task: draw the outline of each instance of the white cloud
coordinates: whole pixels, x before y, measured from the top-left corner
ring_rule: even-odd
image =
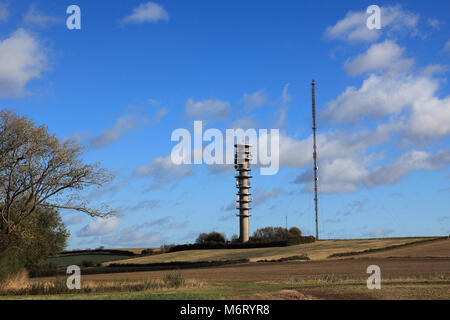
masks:
[[[374,44],[363,54],[358,55],[354,60],[345,62],[345,68],[348,73],[353,76],[369,71],[382,71],[386,70],[391,71],[401,72],[410,70],[414,64],[414,59],[406,59],[402,57],[404,50],[394,42],[389,40],[387,40],[381,43]]]
[[[446,65],[438,64],[431,64],[421,69],[420,72],[424,75],[428,77],[432,77],[433,75],[438,74],[446,73],[449,69],[450,68]]]
[[[334,159],[326,159],[319,162],[319,188],[321,193],[357,192],[358,188],[364,187],[371,188],[396,183],[411,172],[418,170],[436,170],[444,168],[450,165],[450,149],[446,149],[433,154],[422,151],[412,150],[406,152],[398,158],[386,166],[380,166],[370,169],[371,161],[370,157],[364,157],[360,155],[351,155],[347,157],[342,157]],[[313,187],[313,180],[311,171],[307,171],[296,178],[293,183],[301,184],[305,184],[304,190],[311,192]]]
[[[140,4],[137,8],[133,9],[132,13],[128,16],[121,20],[126,23],[133,23],[140,24],[148,22],[153,23],[163,20],[169,20],[169,16],[168,12],[163,8],[165,7],[153,2],[149,2],[144,4]]]
[[[216,99],[210,99],[202,101],[195,101],[191,98],[187,100],[185,106],[185,110],[187,117],[191,118],[195,118],[197,120],[224,120],[229,118],[231,111],[231,107],[229,102],[223,101]]]
[[[288,91],[290,84],[291,83],[287,83],[284,87],[282,92],[281,101],[282,99],[282,104],[286,104],[290,102],[292,99],[293,98],[289,95]]]
[[[368,172],[361,161],[351,158],[338,158],[331,161],[324,161],[319,168],[320,191],[324,193],[349,192],[352,192],[356,191],[358,186],[368,174]]]
[[[160,109],[155,113],[154,120],[156,123],[160,121],[160,120],[166,116],[169,111],[167,108],[164,107]]]
[[[23,19],[23,23],[30,26],[44,28],[49,26],[53,24],[61,23],[63,25],[64,21],[64,17],[51,16],[46,14],[43,12],[37,9],[35,4],[31,4]]]
[[[254,192],[252,205],[255,207],[264,203],[270,200],[275,199],[281,195],[283,194],[284,190],[281,188],[276,188],[274,189],[273,189],[262,192],[259,189],[255,189]]]
[[[8,38],[0,41],[0,97],[19,97],[25,94],[25,87],[31,80],[39,78],[43,72],[47,69],[48,62],[45,48],[39,43],[38,39],[28,32],[20,28]]]
[[[378,39],[381,33],[377,30],[369,30],[366,25],[366,21],[368,16],[365,12],[353,12],[351,11],[346,14],[345,18],[339,21],[333,26],[327,27],[325,34],[328,38],[345,40],[351,42],[370,42]]]
[[[119,118],[116,122],[113,127],[106,130],[99,135],[95,137],[90,139],[91,145],[94,149],[98,149],[106,145],[118,140],[137,127],[143,124],[143,119],[136,115],[127,115]]]
[[[398,120],[397,126],[407,137],[417,140],[421,140],[441,138],[450,134],[450,97],[440,98],[436,96],[439,86],[439,82],[425,76],[411,76],[396,77],[372,75],[364,81],[360,89],[350,87],[335,100],[330,102],[322,114],[333,122],[354,122],[367,117],[377,119],[383,116],[400,114],[404,110],[409,111],[408,116]]]
[[[444,52],[449,53],[450,53],[450,40],[449,40],[445,43],[444,48]]]
[[[279,114],[279,118],[276,122],[275,124],[275,128],[283,128],[285,125],[287,114],[287,109],[285,108],[280,108],[278,114]]]
[[[81,215],[75,215],[73,216],[69,219],[64,222],[67,225],[73,225],[80,224],[82,222],[83,218]]]
[[[241,101],[247,111],[250,111],[265,104],[266,103],[268,99],[268,95],[263,91],[265,90],[259,90],[251,94],[249,94],[245,93]]]
[[[120,226],[120,221],[117,217],[112,217],[102,218],[100,217],[92,221],[87,225],[80,230],[77,235],[80,237],[85,237],[105,235],[114,231]]]
[[[442,21],[438,20],[440,19],[434,18],[429,18],[427,22],[428,22],[428,23],[433,29],[440,30],[441,25],[442,25],[446,22]]]
[[[259,123],[249,117],[244,117],[233,122],[232,127],[233,129],[240,128],[246,130],[250,128],[257,128],[259,125]]]
[[[381,18],[382,30],[372,30],[368,29],[366,23],[367,19],[370,15],[363,11],[355,12],[351,11],[346,14],[345,18],[339,21],[333,26],[328,27],[325,32],[325,36],[331,39],[337,39],[349,42],[372,42],[377,40],[383,32],[390,34],[396,32],[408,31],[410,35],[415,35],[417,32],[417,27],[419,20],[419,15],[404,10],[399,6],[392,7],[381,7]]]
[[[126,211],[133,212],[143,210],[149,210],[154,209],[158,207],[160,202],[159,200],[144,200],[134,205],[131,205],[124,208],[121,208],[120,211]]]
[[[445,149],[433,154],[422,151],[411,150],[405,153],[392,163],[384,167],[375,169],[365,178],[364,183],[366,186],[371,187],[388,184],[392,184],[398,182],[402,177],[415,170],[433,170],[440,169],[449,165],[450,165],[450,149]]]
[[[336,123],[350,121],[356,121],[366,117],[372,117],[376,118],[386,115],[400,112],[402,109],[415,103],[420,104],[425,100],[429,99],[438,88],[437,82],[425,77],[406,76],[394,77],[379,75],[371,75],[368,79],[364,80],[361,88],[349,87],[337,98],[333,101],[329,102],[327,107],[321,114]]]
[[[182,179],[192,175],[192,166],[186,165],[177,165],[172,162],[170,155],[164,158],[160,157],[155,159],[148,165],[143,165],[138,167],[134,170],[134,174],[142,178],[150,176],[154,178],[157,183],[164,183],[175,182]]]
[[[268,201],[275,199],[282,195],[285,191],[281,188],[277,188],[265,191],[262,191],[258,188],[257,188],[253,190],[253,196],[252,207],[255,207],[267,202]],[[236,210],[236,203],[237,202],[233,201],[227,205],[223,207],[222,208],[223,211],[231,211]],[[231,218],[227,215],[220,218],[221,221],[225,221]]]
[[[450,96],[444,99],[440,99],[434,96],[422,101],[415,101],[413,105],[413,111],[411,115],[411,118],[408,124],[408,133],[417,139],[440,138],[450,135]]]
[[[125,228],[118,233],[110,236],[103,237],[101,241],[109,246],[115,247],[119,246],[124,247],[153,247],[158,245],[163,239],[160,233],[146,233],[138,231],[132,228]]]
[[[8,20],[9,15],[9,11],[8,7],[6,3],[0,2],[0,22],[4,22]]]

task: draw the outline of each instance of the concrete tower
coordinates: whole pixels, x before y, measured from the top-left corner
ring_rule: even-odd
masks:
[[[249,191],[250,187],[250,178],[253,178],[250,174],[250,163],[251,157],[249,149],[251,145],[247,144],[235,144],[235,168],[237,172],[236,179],[236,187],[238,191],[236,198],[237,203],[236,207],[239,211],[238,215],[240,222],[240,242],[247,242],[249,239],[249,228],[250,206],[251,200]]]

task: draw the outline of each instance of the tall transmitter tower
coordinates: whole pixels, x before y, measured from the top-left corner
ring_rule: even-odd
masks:
[[[250,178],[253,178],[250,174],[250,163],[251,157],[249,149],[250,149],[250,144],[243,144],[235,144],[235,168],[237,172],[236,179],[236,187],[238,191],[236,198],[237,203],[236,207],[239,211],[238,215],[240,222],[240,236],[239,240],[246,243],[249,239],[249,230],[250,204],[252,200],[250,196]]]

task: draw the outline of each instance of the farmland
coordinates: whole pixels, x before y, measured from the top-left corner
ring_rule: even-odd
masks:
[[[242,257],[247,251],[252,261],[238,264],[204,268],[189,268],[178,271],[189,285],[180,286],[176,288],[158,285],[164,282],[170,270],[92,274],[86,274],[81,278],[85,286],[101,286],[102,290],[94,290],[84,293],[16,296],[3,296],[3,299],[187,299],[293,299],[297,300],[312,299],[449,299],[450,285],[450,240],[443,238],[434,240],[421,238],[404,238],[402,239],[345,240],[327,240],[290,247],[237,250],[194,250],[149,256],[143,256],[119,261],[173,261],[182,257],[191,261],[196,259]],[[369,265],[377,265],[381,268],[382,290],[368,290],[366,286],[367,275],[366,270]],[[308,261],[268,262],[255,262],[262,258],[275,258],[304,252],[313,258]],[[361,252],[368,249],[376,250],[347,257],[326,258],[332,254],[341,253]],[[127,290],[138,283],[155,283],[151,288],[140,290]],[[53,277],[29,279],[32,284],[55,281]],[[116,290],[108,290],[103,287],[108,285],[120,288]]]
[[[371,239],[349,240],[327,240],[317,241],[313,243],[296,245],[284,247],[258,248],[250,249],[232,249],[210,250],[190,250],[163,254],[159,255],[136,257],[128,259],[123,259],[119,261],[110,261],[103,264],[107,265],[112,263],[143,264],[182,261],[210,261],[225,260],[248,259],[253,262],[264,259],[271,260],[281,259],[280,258],[306,254],[312,260],[318,260],[325,259],[332,254],[350,252],[361,251],[369,249],[380,249],[395,245],[403,245],[423,241],[431,240],[434,238],[393,238],[391,239]]]
[[[115,254],[88,253],[81,254],[66,254],[58,256],[48,258],[41,263],[44,264],[53,263],[58,266],[81,265],[83,262],[88,261],[95,263],[101,263],[114,260],[115,261],[128,258],[128,256],[121,255]]]

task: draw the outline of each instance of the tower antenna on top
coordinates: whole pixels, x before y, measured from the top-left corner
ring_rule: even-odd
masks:
[[[316,133],[316,117],[315,94],[315,82],[316,81],[312,80],[312,109],[313,125],[312,130],[313,128],[313,151],[314,173],[314,190],[315,212],[316,235],[316,240],[319,240],[318,216],[318,180],[317,173],[318,169],[317,164],[317,156]]]

